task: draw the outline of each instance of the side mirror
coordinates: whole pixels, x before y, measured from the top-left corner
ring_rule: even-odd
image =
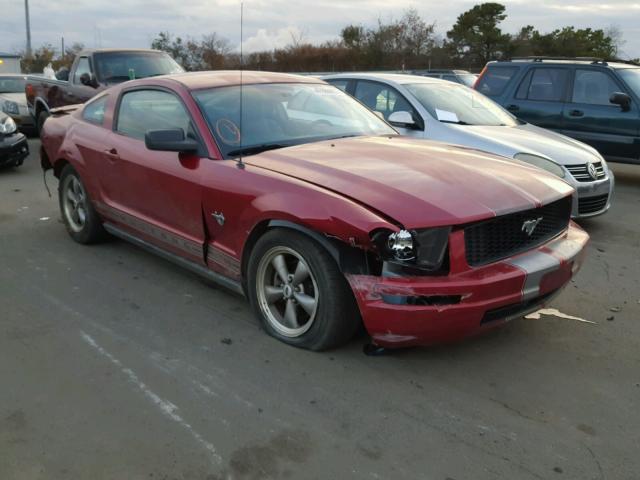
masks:
[[[609,101],[613,104],[619,105],[621,107],[622,111],[626,111],[630,110],[631,99],[629,95],[621,92],[614,92],[611,96]]]
[[[176,129],[156,130],[150,130],[145,133],[145,144],[147,149],[157,151],[168,151],[182,153],[193,153],[198,151],[199,147],[198,142],[190,138],[186,138],[183,128]]]
[[[86,86],[92,87],[93,88],[97,88],[98,85],[94,75],[92,73],[84,72],[80,77],[80,83]]]
[[[405,111],[398,111],[394,112],[389,116],[388,121],[391,125],[403,128],[416,128],[416,123],[412,116],[409,112]]]

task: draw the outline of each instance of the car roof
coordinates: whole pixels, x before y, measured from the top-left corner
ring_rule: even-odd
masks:
[[[82,49],[77,55],[79,56],[91,54],[102,53],[133,53],[137,52],[142,53],[167,53],[160,50],[155,49],[133,48],[88,48],[86,49]]]
[[[348,79],[379,80],[402,85],[404,84],[425,83],[434,83],[450,85],[455,85],[455,83],[440,79],[418,75],[402,74],[394,74],[358,72],[355,73],[341,74],[322,76],[321,78],[326,80],[343,78]]]
[[[518,58],[510,60],[496,61],[489,62],[488,65],[495,66],[526,66],[533,65],[533,66],[542,64],[547,65],[551,64],[558,65],[579,65],[599,67],[608,67],[616,69],[640,67],[640,65],[628,62],[614,61],[605,61],[600,59],[590,58],[577,58],[573,59],[569,58],[533,58]]]
[[[189,90],[195,90],[227,86],[239,85],[242,77],[242,85],[253,84],[293,83],[326,84],[322,80],[309,76],[296,75],[281,73],[257,71],[223,70],[219,71],[186,72],[136,80],[132,82],[127,82],[127,85],[131,85],[135,82],[146,84],[145,80],[171,81],[180,83]]]

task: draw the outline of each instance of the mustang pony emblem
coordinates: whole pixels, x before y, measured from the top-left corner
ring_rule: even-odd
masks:
[[[524,222],[523,223],[521,230],[527,234],[529,236],[531,236],[538,225],[543,219],[543,217],[538,217],[540,218],[528,220]]]

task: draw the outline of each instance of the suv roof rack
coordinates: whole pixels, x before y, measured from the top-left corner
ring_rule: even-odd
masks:
[[[605,59],[597,57],[568,57],[540,56],[529,56],[525,57],[513,57],[508,61],[521,61],[526,60],[536,62],[541,62],[545,60],[549,60],[574,61],[581,61],[590,62],[593,64],[598,64],[607,65],[607,61]]]

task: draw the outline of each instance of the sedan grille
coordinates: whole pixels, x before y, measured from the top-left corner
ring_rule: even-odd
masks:
[[[588,170],[588,164],[576,165],[566,167],[573,177],[579,182],[590,182],[603,179],[606,176],[602,162],[593,162],[594,168],[595,166],[596,177],[595,179],[591,176]]]
[[[580,215],[590,214],[598,212],[602,210],[606,207],[608,200],[608,193],[603,195],[595,196],[591,197],[579,198],[578,210]]]
[[[563,232],[569,225],[572,197],[567,197],[538,208],[518,212],[497,217],[469,225],[464,228],[465,234],[466,262],[471,266],[479,266],[494,262],[534,248],[548,241]]]

